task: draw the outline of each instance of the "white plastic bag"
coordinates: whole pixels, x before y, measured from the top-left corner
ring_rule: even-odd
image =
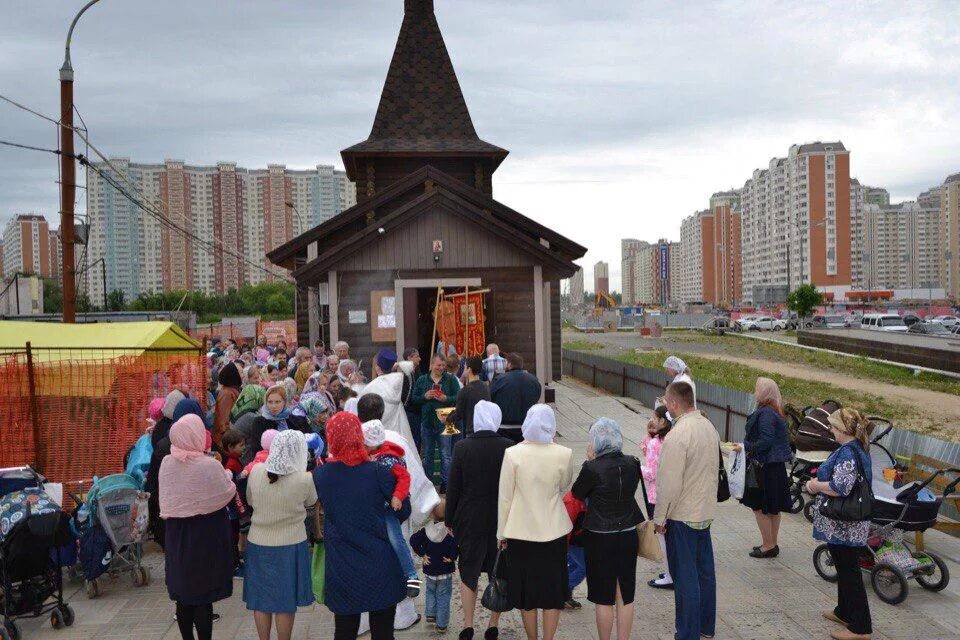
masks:
[[[723,449],[723,461],[727,472],[730,491],[732,497],[738,499],[742,499],[744,491],[745,481],[745,455],[744,451],[728,450]]]

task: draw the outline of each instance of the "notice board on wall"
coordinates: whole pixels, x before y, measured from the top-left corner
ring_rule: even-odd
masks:
[[[387,343],[396,341],[396,299],[394,290],[371,291],[371,311],[370,315],[371,339],[373,343]]]

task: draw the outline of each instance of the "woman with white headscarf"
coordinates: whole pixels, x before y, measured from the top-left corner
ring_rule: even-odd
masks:
[[[664,360],[663,367],[665,372],[670,379],[668,385],[677,382],[684,382],[690,385],[694,393],[694,408],[696,405],[696,385],[685,362],[678,356],[671,355]],[[658,398],[656,404],[658,407],[662,402],[662,398]]]
[[[556,432],[556,418],[551,408],[544,404],[536,404],[530,408],[521,428],[524,440],[505,451],[500,477],[497,537],[507,548],[506,575],[510,606],[521,611],[527,638],[537,639],[537,609],[543,609],[543,640],[553,640],[557,629],[560,612],[568,596],[567,535],[573,527],[562,499],[573,478],[572,450],[552,442]]]
[[[502,416],[499,406],[482,399],[475,405],[473,413],[473,432],[454,446],[446,497],[445,523],[453,531],[459,546],[459,569],[463,610],[463,631],[460,638],[472,639],[479,575],[485,571],[489,577],[493,569],[497,546],[497,498],[504,453],[514,444],[512,440],[498,434]],[[492,611],[487,629],[497,629],[500,614]],[[496,632],[486,631],[485,638],[496,637]]]
[[[633,619],[633,605],[635,592],[637,552],[639,541],[636,527],[644,518],[635,497],[642,473],[640,460],[622,453],[623,439],[619,425],[611,419],[601,418],[590,428],[587,458],[572,488],[573,497],[588,504],[583,522],[588,600],[596,604],[596,620],[600,640],[610,640],[616,611],[617,637],[621,640],[630,638]]]
[[[308,452],[305,436],[302,432],[290,429],[279,433],[273,440],[266,463],[255,466],[248,477],[247,499],[253,511],[246,552],[243,597],[248,609],[253,611],[259,640],[269,640],[274,619],[279,640],[290,640],[297,608],[314,602],[309,552],[304,522],[306,511],[317,503],[317,493],[311,474],[307,472]]]

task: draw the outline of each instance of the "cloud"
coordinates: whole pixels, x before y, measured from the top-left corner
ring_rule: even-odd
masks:
[[[681,218],[705,206],[711,192],[742,185],[752,172],[800,141],[840,139],[851,149],[853,172],[865,183],[888,187],[899,197],[909,197],[960,169],[960,95],[955,89],[960,50],[955,3],[904,4],[897,2],[824,3],[580,1],[574,0],[435,0],[437,15],[479,134],[512,152],[495,176],[495,196],[588,247],[587,270],[600,258],[610,261],[614,288],[619,287],[619,237],[678,239]],[[248,167],[280,162],[295,168],[339,162],[339,150],[367,137],[402,15],[401,0],[331,3],[303,0],[218,2],[169,0],[162,3],[103,2],[85,14],[75,34],[76,101],[95,141],[107,152],[145,162],[177,157],[197,164],[230,159]],[[52,114],[58,110],[56,78],[66,26],[81,1],[37,0],[5,8],[0,26],[0,90]],[[0,149],[0,219],[28,209],[52,216],[58,210],[55,157]],[[52,128],[0,104],[0,139],[55,146]]]

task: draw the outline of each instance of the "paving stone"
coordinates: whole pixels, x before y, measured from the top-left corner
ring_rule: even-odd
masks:
[[[718,576],[718,640],[752,640],[828,638],[833,625],[820,617],[820,611],[835,606],[836,586],[821,579],[813,570],[812,555],[815,546],[809,523],[800,515],[783,515],[779,558],[758,561],[746,555],[759,538],[752,513],[733,499],[722,506],[712,529]],[[54,631],[47,618],[17,621],[27,640],[179,640],[180,635],[173,618],[174,608],[164,588],[163,557],[155,547],[148,547],[144,563],[151,568],[152,579],[148,587],[132,588],[128,575],[106,582],[104,595],[88,601],[81,584],[66,585],[66,596],[77,614],[75,627]],[[867,587],[877,640],[956,640],[960,634],[960,581],[954,581],[942,593],[929,593],[911,581],[909,598],[898,606],[885,605]],[[561,443],[573,449],[578,461],[584,460],[588,428],[601,414],[617,420],[623,428],[626,452],[635,452],[651,412],[633,402],[605,395],[571,380],[558,385],[556,406]],[[673,592],[649,588],[645,583],[661,571],[659,564],[639,559],[633,640],[673,640]],[[235,580],[233,597],[214,606],[223,618],[213,626],[216,640],[258,640],[252,617],[242,601],[242,583]],[[558,640],[596,640],[593,606],[587,602],[585,583],[575,593],[584,606],[580,611],[562,613]],[[296,639],[325,639],[333,636],[333,617],[324,606],[314,605],[298,612],[294,635]],[[422,623],[398,635],[401,640],[455,639],[460,629],[459,594],[456,588],[451,606],[451,626],[444,635]],[[960,575],[960,541],[936,532],[927,532],[928,547],[946,557],[954,574]],[[503,615],[500,627],[502,640],[520,640],[525,637],[518,612]],[[488,616],[478,612],[476,638],[480,638]]]

